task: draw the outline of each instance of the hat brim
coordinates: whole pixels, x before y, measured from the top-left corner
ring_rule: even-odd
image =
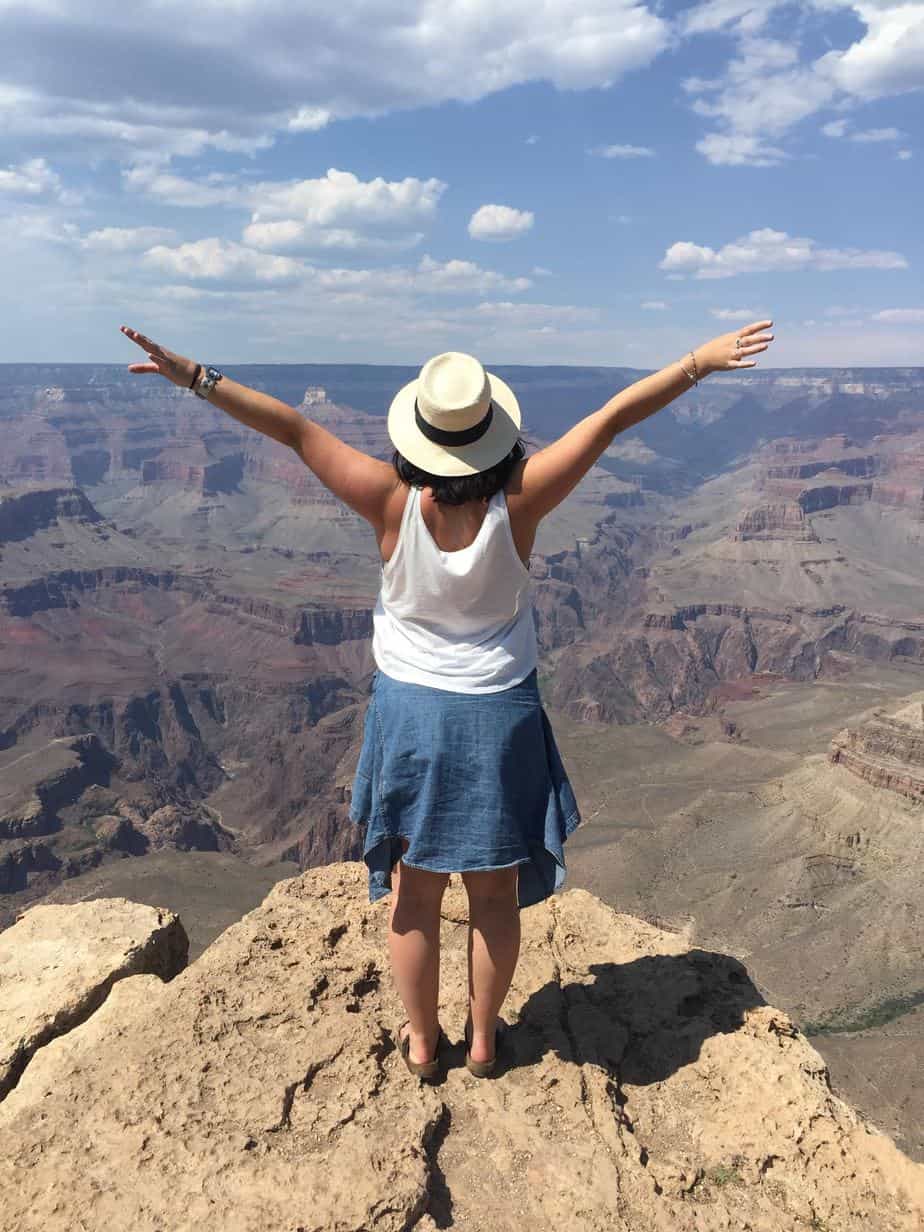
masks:
[[[404,458],[430,474],[444,476],[464,476],[486,470],[507,456],[520,434],[521,414],[518,402],[510,387],[498,377],[487,372],[494,411],[490,426],[481,438],[472,443],[456,447],[445,446],[432,441],[421,432],[416,423],[415,408],[418,379],[414,379],[398,391],[391,403],[387,418],[387,428],[392,443]]]

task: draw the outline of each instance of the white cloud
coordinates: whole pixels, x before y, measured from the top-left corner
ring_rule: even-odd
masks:
[[[43,137],[71,155],[136,161],[141,149],[162,160],[238,144],[239,152],[265,147],[277,132],[311,134],[337,118],[377,114],[452,101],[472,102],[521,83],[543,81],[563,90],[605,88],[649,63],[672,43],[671,24],[637,0],[585,0],[578,15],[571,0],[509,0],[501,6],[483,0],[407,0],[370,0],[357,14],[345,9],[342,0],[318,0],[305,7],[284,0],[239,0],[191,5],[180,0],[158,0],[155,24],[148,8],[107,0],[75,7],[48,0],[17,6],[15,20],[4,22],[4,60],[17,68],[17,85],[0,93],[0,131],[21,140]]]
[[[685,241],[672,244],[658,267],[669,272],[668,276],[691,276],[698,279],[721,278],[754,272],[875,268],[880,269],[907,269],[907,260],[897,252],[874,250],[821,248],[811,238],[793,237],[784,232],[761,227],[717,250]]]
[[[218,206],[230,206],[247,209],[247,196],[250,186],[241,183],[238,177],[224,173],[213,172],[197,180],[172,173],[155,164],[144,162],[122,171],[122,180],[127,189],[143,193],[167,205],[195,208],[204,208]]]
[[[738,309],[732,308],[710,308],[711,315],[720,320],[737,321],[750,321],[768,319],[766,310],[759,310],[747,307]]]
[[[826,76],[842,90],[866,100],[921,88],[924,83],[924,6],[904,0],[891,3],[887,0],[813,0],[818,9],[852,9],[868,28],[864,36],[845,50],[832,50],[816,61],[816,72]]]
[[[447,184],[435,178],[424,180],[408,177],[400,181],[389,182],[380,177],[364,182],[353,173],[330,168],[324,177],[281,183],[259,183],[249,191],[249,200],[254,210],[252,222],[257,223],[272,219],[296,219],[322,227],[345,224],[387,224],[416,222],[433,216]]]
[[[696,148],[714,165],[730,165],[771,166],[776,165],[789,156],[781,149],[763,142],[760,138],[742,134],[728,133],[712,133],[696,142]]]
[[[647,300],[642,302],[641,306],[643,310],[649,310],[654,311],[667,310],[669,306],[665,301],[657,300]]]
[[[595,308],[572,305],[552,305],[540,303],[525,303],[506,301],[498,302],[483,302],[477,305],[476,311],[480,316],[489,318],[503,324],[522,326],[550,326],[553,321],[559,323],[589,321],[598,319],[600,314]]]
[[[44,157],[36,157],[25,161],[16,166],[11,164],[5,169],[0,169],[0,194],[31,198],[44,197],[52,197],[58,199],[63,204],[78,204],[82,199],[82,194],[65,188],[58,173],[52,169]]]
[[[198,208],[222,206],[250,211],[251,219],[242,236],[245,245],[263,250],[327,248],[392,250],[413,247],[423,239],[423,232],[401,230],[412,224],[424,223],[433,217],[447,184],[435,178],[424,180],[408,177],[400,181],[387,181],[380,177],[364,182],[351,172],[330,168],[324,176],[314,179],[246,183],[239,177],[217,172],[196,181],[147,164],[122,171],[125,184],[166,204]],[[401,233],[383,237],[365,233],[380,228]]]
[[[924,324],[924,307],[920,308],[901,308],[880,310],[872,314],[871,320],[902,324]]]
[[[327,126],[333,117],[328,109],[322,107],[302,106],[288,120],[286,126],[289,131],[301,132],[306,131],[315,132]]]
[[[651,148],[626,144],[612,144],[589,148],[588,153],[608,159],[642,157],[655,157],[655,152]]]
[[[504,241],[516,238],[533,228],[534,214],[530,211],[525,211],[503,205],[493,204],[485,204],[475,211],[469,221],[468,230],[473,239],[491,241]]]
[[[468,261],[453,259],[441,262],[425,254],[415,268],[397,267],[370,269],[328,269],[311,271],[319,287],[336,295],[359,294],[369,297],[387,297],[397,292],[458,295],[501,293],[515,293],[529,289],[533,283],[526,277],[511,278]]]
[[[765,26],[772,13],[787,7],[784,0],[769,0],[759,8],[742,0],[705,0],[685,13],[678,26],[686,36],[728,29],[737,40],[737,52],[729,62],[717,89],[715,82],[693,77],[682,83],[687,93],[700,96],[710,91],[713,98],[696,97],[691,105],[696,113],[716,120],[720,131],[708,134],[696,146],[710,162],[731,165],[773,165],[785,156],[778,146],[767,146],[770,139],[779,139],[798,123],[826,106],[844,106],[924,87],[924,6],[904,0],[810,0],[810,7],[818,12],[849,11],[867,27],[864,35],[844,49],[834,49],[813,60],[800,62],[798,27],[786,41],[766,37]],[[844,137],[847,121],[833,120],[821,128],[825,136]],[[892,136],[856,135],[854,140],[888,140]]]
[[[89,232],[81,241],[81,246],[87,249],[114,253],[127,252],[150,248],[155,245],[173,243],[177,237],[174,229],[149,226],[131,228],[107,227]]]
[[[734,23],[738,32],[753,32],[764,25],[773,7],[772,3],[760,3],[755,0],[703,0],[705,1],[687,10],[679,22],[684,34],[713,33],[729,25]]]
[[[844,118],[829,122],[822,126],[822,133],[828,137],[839,138],[847,137],[851,141],[862,143],[875,143],[901,140],[906,134],[894,126],[847,132],[848,121]]]
[[[540,139],[538,135],[533,134],[526,138],[525,144],[530,145],[534,145],[538,143]]]
[[[897,152],[897,159],[904,161],[911,159],[913,155],[912,151],[909,149],[902,149]]]
[[[441,263],[427,256],[423,256],[417,271],[419,283],[427,289],[442,292],[483,293],[494,290],[518,292],[529,289],[532,285],[531,279],[524,277],[510,278],[493,271],[483,269],[473,262],[458,260],[451,260]]]
[[[857,131],[849,135],[849,139],[856,142],[882,142],[899,140],[906,135],[894,126],[874,129]]]
[[[296,278],[304,272],[304,266],[290,258],[259,252],[234,242],[213,237],[182,244],[175,248],[157,245],[145,252],[142,259],[147,266],[164,271],[172,275],[196,279],[220,279],[271,282]]]
[[[821,131],[825,135],[832,138],[840,138],[845,136],[848,122],[846,119],[842,118],[824,124]]]

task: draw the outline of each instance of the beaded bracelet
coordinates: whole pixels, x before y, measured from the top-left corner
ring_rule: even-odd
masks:
[[[694,352],[692,351],[688,354],[690,354],[693,364],[694,373],[692,374],[678,361],[679,365],[690,380],[697,385],[699,378]]]

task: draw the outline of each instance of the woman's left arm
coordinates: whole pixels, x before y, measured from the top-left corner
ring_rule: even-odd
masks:
[[[244,424],[292,448],[327,488],[377,528],[383,523],[386,500],[397,482],[393,466],[348,445],[326,429],[302,416],[298,411],[278,399],[223,376],[204,399]],[[129,364],[129,371],[136,373],[159,373],[176,385],[188,388],[198,368],[195,361],[168,351],[136,331],[123,327],[122,332],[148,353],[149,363]]]

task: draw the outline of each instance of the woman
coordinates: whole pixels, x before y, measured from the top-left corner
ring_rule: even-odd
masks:
[[[451,872],[460,872],[469,897],[469,1014],[465,1029],[467,1067],[477,1077],[492,1074],[504,1028],[499,1015],[519,956],[521,909],[546,898],[565,882],[563,844],[581,819],[538,693],[528,566],[537,526],[567,496],[619,433],[659,410],[713,371],[753,367],[772,339],[769,319],[718,337],[627,388],[545,448],[525,457],[520,437],[520,411],[513,391],[471,356],[453,352],[434,357],[392,400],[387,427],[396,451],[391,464],[361,453],[287,405],[164,349],[125,325],[121,332],[147,352],[149,362],[128,365],[132,373],[158,373],[294,450],[327,488],[373,525],[382,559],[381,588],[374,615],[373,655],[376,663],[350,811],[351,820],[366,827],[363,856],[369,870],[370,902],[392,892],[388,942],[395,982],[408,1016],[395,1035],[410,1072],[427,1079],[438,1075],[442,1034],[438,1017],[440,905]]]

